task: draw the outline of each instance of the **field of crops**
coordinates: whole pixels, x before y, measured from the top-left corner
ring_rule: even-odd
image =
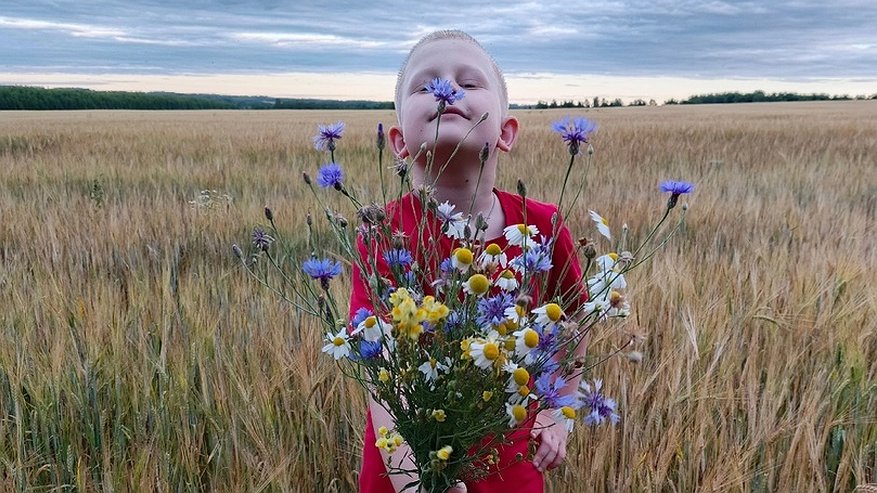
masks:
[[[231,243],[245,243],[269,204],[285,237],[296,239],[305,258],[305,214],[321,212],[301,178],[302,171],[314,173],[326,157],[311,147],[317,124],[345,120],[347,128],[336,155],[357,195],[377,199],[379,187],[375,127],[395,121],[392,112],[269,111],[107,112],[7,112],[0,114],[0,491],[355,491],[366,397],[323,353],[319,325],[295,312],[246,276],[231,251]],[[628,275],[633,317],[602,332],[592,344],[592,355],[608,354],[634,334],[641,362],[620,353],[593,371],[619,403],[621,421],[616,427],[576,428],[566,465],[548,474],[550,491],[848,491],[877,477],[877,101],[609,108],[579,113],[599,123],[586,191],[568,220],[574,235],[595,236],[586,210],[599,210],[617,231],[626,223],[635,242],[660,217],[667,198],[656,189],[662,179],[683,179],[697,184],[683,229],[652,262]],[[519,111],[523,129],[514,150],[500,159],[500,187],[511,189],[523,178],[532,197],[556,202],[569,154],[549,124],[567,112]],[[334,287],[342,299],[350,284],[346,278]]]

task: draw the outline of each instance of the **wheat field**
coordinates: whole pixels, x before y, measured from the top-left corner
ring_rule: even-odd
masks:
[[[301,180],[302,171],[315,172],[325,158],[310,145],[318,123],[347,122],[337,154],[357,195],[375,199],[379,181],[374,136],[377,122],[392,123],[392,112],[267,111],[103,112],[7,112],[0,114],[0,491],[149,491],[355,491],[365,405],[364,393],[321,354],[320,325],[304,318],[246,276],[231,252],[231,243],[245,244],[269,204],[282,231],[304,255],[304,216],[320,210]],[[682,179],[697,183],[683,228],[650,263],[628,275],[633,317],[606,330],[591,344],[594,357],[608,354],[633,335],[643,359],[636,363],[622,353],[592,370],[618,402],[622,421],[615,427],[575,429],[565,466],[548,474],[548,491],[808,492],[850,491],[877,478],[877,101],[615,108],[579,112],[600,124],[586,190],[568,219],[574,235],[593,236],[589,207],[608,217],[616,231],[626,222],[634,243],[660,215],[666,199],[656,188],[661,179]],[[566,112],[517,111],[523,129],[515,149],[500,160],[500,187],[513,190],[520,177],[533,197],[556,202],[568,155],[548,124]],[[193,205],[202,189],[215,191],[211,201]],[[346,279],[334,288],[342,299],[349,285]]]

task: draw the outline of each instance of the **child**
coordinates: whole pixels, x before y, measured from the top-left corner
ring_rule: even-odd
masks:
[[[519,127],[518,120],[508,114],[507,92],[503,75],[493,59],[475,39],[461,31],[438,31],[423,38],[410,52],[398,76],[395,99],[398,125],[388,131],[388,145],[399,158],[415,159],[409,171],[413,188],[428,184],[433,186],[432,197],[439,203],[447,201],[465,213],[471,204],[472,217],[482,215],[486,222],[486,229],[481,237],[504,248],[508,245],[502,231],[509,225],[532,224],[556,240],[548,285],[556,290],[541,298],[548,299],[563,293],[575,293],[564,301],[573,305],[586,301],[587,293],[581,285],[581,271],[570,233],[561,222],[551,223],[558,207],[520,196],[495,189],[498,151],[509,152],[515,143]],[[566,455],[567,431],[546,411],[524,423],[510,438],[512,442],[500,450],[500,472],[454,489],[472,492],[543,492],[543,472],[559,465]],[[382,426],[392,429],[392,418],[380,404],[370,401],[364,440],[363,461],[360,477],[360,492],[396,493],[417,477],[385,474],[387,460],[397,467],[407,454],[403,447],[389,456],[374,446],[376,429]],[[418,193],[410,193],[388,205],[387,214],[393,229],[404,233],[407,248],[413,252],[438,251],[438,258],[447,257],[458,242],[444,235],[419,235],[417,226],[424,217]],[[435,97],[424,87],[436,78],[450,81],[454,89],[464,91],[464,97],[439,114]],[[371,305],[367,285],[362,272],[354,268],[350,313]],[[532,462],[526,459],[530,437],[540,443]],[[434,166],[427,168],[427,153],[421,151],[423,146],[431,152]],[[565,390],[573,392],[579,382],[576,378]],[[440,120],[440,131],[436,138],[436,118]],[[427,223],[435,224],[435,217],[427,217]],[[410,461],[400,465],[410,469]]]

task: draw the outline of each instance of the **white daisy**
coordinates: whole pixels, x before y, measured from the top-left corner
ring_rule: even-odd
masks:
[[[451,257],[452,265],[457,269],[464,272],[469,270],[472,265],[474,260],[474,256],[471,250],[465,247],[461,247],[454,250]]]
[[[504,251],[495,243],[490,243],[481,253],[478,258],[478,262],[480,269],[484,270],[490,268],[494,268],[498,265],[504,269],[508,263],[508,258]]]
[[[549,303],[533,310],[533,313],[537,315],[536,322],[541,325],[545,325],[558,323],[561,319],[565,317],[565,314],[560,306],[555,303]]]
[[[593,210],[589,210],[590,217],[596,224],[599,233],[611,241],[611,233],[609,228],[608,221]]]
[[[556,422],[565,427],[568,433],[572,432],[574,426],[576,415],[577,414],[575,409],[569,406],[565,406],[553,410],[552,413]]]
[[[439,372],[447,372],[451,361],[448,359],[443,363],[431,357],[430,359],[418,367],[418,370],[422,372],[426,381],[433,384],[439,377]]]
[[[501,344],[497,341],[495,337],[489,337],[485,339],[475,339],[469,346],[469,354],[475,365],[483,369],[489,369],[500,356]]]
[[[611,289],[622,289],[626,288],[626,281],[623,274],[612,271],[603,271],[588,279],[588,289],[590,294],[595,298],[603,296],[607,296]]]
[[[322,352],[327,353],[333,356],[336,361],[344,357],[349,357],[351,346],[349,342],[349,338],[346,327],[343,327],[337,334],[327,333],[325,341],[328,343],[322,347]]]
[[[524,248],[528,248],[532,242],[532,237],[540,232],[535,225],[516,224],[506,227],[503,232],[510,245],[515,245]]]
[[[619,256],[615,253],[608,253],[600,256],[596,258],[594,262],[600,271],[610,271],[614,269],[617,263]]]
[[[514,272],[508,269],[504,269],[499,275],[495,281],[495,284],[502,290],[508,292],[513,291],[519,287],[519,283]]]
[[[371,342],[379,341],[384,335],[388,336],[391,334],[392,326],[374,315],[368,317],[360,323],[351,335],[355,335],[362,333],[364,339]]]
[[[482,274],[473,274],[463,285],[463,290],[468,294],[478,296],[483,296],[490,290],[490,282],[488,278]]]
[[[512,427],[525,421],[527,417],[527,410],[525,406],[521,404],[506,403],[506,408],[507,414],[509,417],[508,427]]]
[[[529,355],[531,351],[537,347],[539,342],[539,335],[534,329],[525,328],[513,333],[516,339],[515,350],[515,355],[518,357],[525,357]]]

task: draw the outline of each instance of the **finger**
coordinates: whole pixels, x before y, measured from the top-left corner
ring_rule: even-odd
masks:
[[[466,485],[462,482],[458,482],[451,488],[447,490],[447,493],[467,493],[467,489]]]
[[[556,455],[557,449],[552,436],[549,434],[543,434],[542,441],[537,449],[535,456],[534,454],[533,465],[540,471],[544,471],[546,466],[551,463]]]
[[[547,469],[550,470],[559,467],[565,461],[566,453],[566,446],[560,445],[557,450],[555,457],[551,463],[547,465]]]

